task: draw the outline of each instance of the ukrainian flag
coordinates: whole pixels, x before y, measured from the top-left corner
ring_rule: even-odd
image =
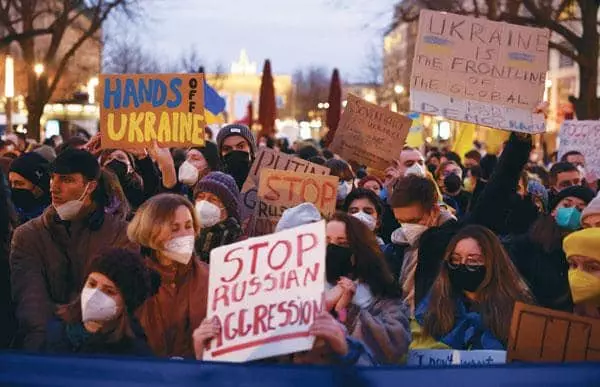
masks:
[[[220,96],[214,88],[212,88],[205,80],[204,85],[204,103],[206,123],[207,125],[216,124],[221,124],[225,122],[224,114],[226,106],[226,100]]]

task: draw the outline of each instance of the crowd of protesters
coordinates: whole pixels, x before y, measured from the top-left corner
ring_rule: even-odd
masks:
[[[57,135],[40,145],[11,134],[0,142],[0,327],[0,347],[36,352],[100,354],[202,359],[204,350],[221,328],[216,320],[206,318],[211,250],[248,238],[240,191],[260,147],[269,147],[327,167],[339,179],[336,213],[326,220],[326,289],[323,309],[309,330],[317,339],[311,351],[263,360],[278,363],[375,365],[404,363],[409,349],[506,349],[514,303],[521,302],[600,319],[600,201],[597,178],[589,173],[584,156],[573,150],[550,166],[532,160],[532,136],[512,133],[498,156],[474,148],[463,156],[444,149],[399,149],[394,163],[380,176],[365,166],[349,163],[314,141],[290,143],[263,137],[257,142],[249,127],[228,124],[203,146],[186,149],[164,149],[155,144],[147,149],[100,149],[99,137],[74,136],[63,142]],[[283,212],[277,232],[323,219],[314,204],[304,203]]]

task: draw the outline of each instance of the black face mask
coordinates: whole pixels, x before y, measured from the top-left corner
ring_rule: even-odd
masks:
[[[41,205],[43,203],[38,198],[37,199],[31,190],[21,189],[11,188],[11,197],[13,202],[16,207],[24,211],[28,211],[33,209]]]
[[[452,173],[444,178],[444,183],[445,191],[450,194],[454,194],[460,191],[462,184],[461,180],[459,176],[453,173]]]
[[[456,289],[472,292],[476,291],[484,280],[486,274],[486,270],[485,266],[469,266],[462,264],[454,265],[447,262],[447,266],[449,271],[449,277],[452,284]]]
[[[223,156],[223,161],[225,166],[224,171],[235,179],[236,183],[240,189],[243,185],[249,173],[251,165],[250,159],[250,155],[248,152],[240,151],[233,151]]]
[[[331,284],[336,284],[340,277],[347,276],[353,272],[353,267],[351,259],[353,254],[350,248],[328,243],[326,253],[326,279]]]
[[[117,177],[121,180],[127,175],[127,165],[123,162],[116,159],[111,160],[107,165],[106,163],[106,168],[107,168],[114,172]]]

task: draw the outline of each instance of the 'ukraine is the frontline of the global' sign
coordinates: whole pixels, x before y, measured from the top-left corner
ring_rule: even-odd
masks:
[[[100,80],[101,112],[100,123],[102,148],[138,148],[147,147],[156,140],[161,147],[177,147],[200,146],[204,145],[204,132],[205,124],[203,89],[204,80],[202,74],[126,74],[114,75],[104,74]]]

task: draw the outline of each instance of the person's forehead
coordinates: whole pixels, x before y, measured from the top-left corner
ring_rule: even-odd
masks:
[[[111,156],[117,158],[115,157],[122,158],[127,158],[127,156],[124,151],[119,150],[115,150],[109,155]]]
[[[568,204],[572,204],[578,206],[584,206],[586,205],[585,201],[579,198],[570,196],[563,199],[563,203]]]
[[[375,206],[369,199],[365,198],[360,198],[353,200],[349,207],[366,208],[370,208],[375,209]]]
[[[243,142],[247,144],[247,142],[245,138],[239,135],[231,135],[231,136],[226,137],[223,143],[224,145],[231,146],[236,146]]]
[[[52,173],[51,176],[53,179],[56,178],[65,178],[69,177],[75,179],[83,179],[83,175],[80,173],[72,173],[68,174],[62,173]]]
[[[566,172],[562,172],[558,173],[558,178],[561,179],[566,179],[579,177],[580,174],[579,171],[564,171]]]
[[[567,161],[572,160],[584,160],[584,156],[579,154],[572,154],[568,156],[567,157]]]
[[[180,222],[190,220],[192,219],[192,215],[188,207],[181,205],[175,211],[174,222]]]
[[[400,155],[401,160],[406,161],[413,161],[424,160],[424,159],[421,153],[417,150],[412,149],[410,150],[403,150]]]
[[[16,172],[11,172],[13,171],[9,172],[9,180],[12,181],[28,181],[27,179],[18,173]]]
[[[202,154],[199,150],[195,149],[190,149],[187,154],[188,157],[198,157],[203,156]]]
[[[398,217],[404,218],[421,217],[425,212],[422,205],[419,203],[414,203],[409,205],[401,207],[393,208],[394,214]]]
[[[375,187],[379,188],[381,187],[379,183],[377,181],[373,180],[370,180],[364,183],[364,187]]]

